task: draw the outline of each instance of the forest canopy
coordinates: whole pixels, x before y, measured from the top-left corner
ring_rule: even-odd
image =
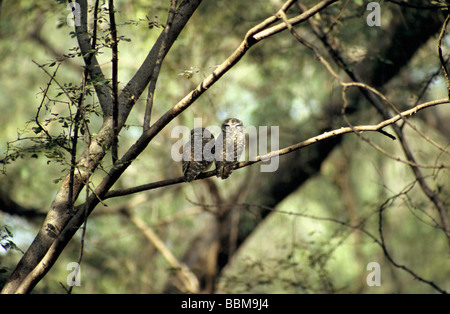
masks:
[[[164,0],[59,1],[0,1],[0,109],[0,290],[4,293],[449,293],[450,289],[450,234],[449,209],[450,125],[449,28],[450,13],[447,1],[279,0],[238,1]],[[246,147],[238,136],[243,154],[229,163],[230,176],[220,176],[218,152],[210,163],[181,163],[185,145],[194,141],[189,132],[196,127],[205,128],[214,136],[216,152],[228,144],[217,144],[231,127],[243,131]],[[197,171],[195,178],[187,178],[186,169]]]

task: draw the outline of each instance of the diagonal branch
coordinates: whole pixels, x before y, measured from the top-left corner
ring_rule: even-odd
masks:
[[[75,1],[80,5],[80,26],[75,25],[75,31],[82,56],[85,62],[86,69],[93,84],[101,107],[103,111],[104,117],[112,115],[113,102],[109,88],[104,84],[98,84],[95,82],[101,82],[106,81],[106,79],[95,55],[96,51],[96,47],[91,45],[91,36],[89,35],[87,23],[88,23],[88,7],[87,0],[79,0]]]
[[[158,59],[163,59],[167,54],[189,19],[195,11],[202,1],[203,0],[183,0],[178,7],[174,15],[172,24],[165,37],[164,31],[158,38],[144,61],[134,75],[122,90],[119,99],[119,128],[120,128],[128,116],[132,108],[151,80]]]
[[[260,41],[285,29],[286,25],[282,23],[271,27],[267,27],[277,21],[277,17],[272,17],[252,28],[247,34],[241,44],[232,55],[198,86],[153,124],[121,158],[86,201],[83,205],[77,206],[73,216],[67,214],[67,177],[63,182],[53,201],[46,219],[37,236],[19,263],[2,291],[6,293],[21,292],[29,292],[45,275],[55,262],[64,248],[84,221],[96,206],[135,158],[144,150],[149,143],[166,125],[187,108],[210,87],[238,62],[253,45]],[[112,100],[109,91],[102,93],[102,87],[95,85],[97,94],[103,110],[105,118],[104,122],[90,146],[86,149],[78,163],[80,174],[75,179],[73,196],[77,197],[83,185],[101,161],[112,142],[111,136],[112,128]],[[163,40],[161,35],[134,76],[123,89],[119,97],[118,129],[122,128],[132,108],[150,81]],[[177,9],[168,39],[168,44],[161,53],[165,56],[184,27],[201,2],[201,0],[184,0]],[[81,8],[81,26],[76,27],[78,41],[85,60],[93,50],[90,44],[87,29],[87,0],[77,0]],[[293,25],[304,21],[338,0],[324,0],[305,12],[290,20]],[[91,78],[104,78],[97,61],[94,55],[90,64],[86,64]]]
[[[284,23],[267,28],[279,18],[272,16],[248,31],[238,48],[220,65],[193,90],[155,122],[148,130],[144,132],[131,148],[125,153],[118,163],[117,167],[114,167],[97,188],[97,194],[101,197],[105,195],[115,182],[140,153],[144,150],[153,138],[171,121],[185,110],[237,63],[241,60],[241,59],[252,46],[258,42],[287,28]],[[306,20],[321,10],[338,0],[325,0],[296,17],[291,19],[291,23],[299,23]],[[293,1],[287,1],[288,4]]]
[[[152,107],[153,109],[154,94],[161,67],[164,57],[164,52],[168,44],[170,31],[172,26],[175,15],[176,10],[177,0],[171,0],[171,4],[165,28],[161,36],[163,39],[161,45],[159,49],[158,54],[153,71],[148,89],[148,93],[147,97],[145,113],[144,117],[143,130],[144,132],[148,130],[150,126]]]
[[[69,175],[63,181],[53,200],[45,220],[37,235],[24,255],[17,265],[10,278],[3,288],[2,293],[17,293],[20,286],[20,292],[29,292],[49,270],[67,243],[84,221],[84,213],[82,216],[78,207],[74,216],[69,214],[67,206]],[[74,178],[73,195],[75,200],[90,176],[95,170],[112,144],[112,100],[109,88],[104,85],[94,84],[96,92],[104,113],[104,119],[103,124],[97,132],[97,136],[92,139],[77,163],[78,167]],[[161,36],[151,50],[146,60],[119,96],[119,115],[118,128],[121,129],[134,104],[141,94],[148,82],[153,69],[152,63],[155,59],[161,43]],[[76,27],[77,38],[91,79],[105,79],[96,59],[93,55],[91,62],[87,62],[91,53],[95,52],[90,43],[90,39],[87,29],[87,0],[79,0],[81,15],[81,25]],[[201,0],[184,0],[180,5],[175,15],[173,28],[170,33],[168,47],[164,50],[166,54],[186,24],[201,2]],[[88,216],[97,203],[101,201],[100,195],[94,191],[90,197],[92,207],[86,212]],[[88,210],[83,207],[81,211]]]
[[[259,162],[268,160],[279,156],[288,154],[292,152],[319,142],[338,136],[349,133],[374,132],[378,132],[384,128],[397,122],[407,117],[411,116],[424,109],[435,106],[450,103],[450,100],[446,99],[438,100],[427,102],[405,111],[387,120],[381,122],[375,125],[364,125],[348,127],[342,127],[338,129],[326,132],[285,148],[275,151],[273,151],[261,156],[257,156],[254,160],[240,162],[236,169],[242,168]],[[105,199],[127,195],[185,182],[184,177],[177,177],[179,178],[168,179],[150,183],[130,188],[118,190],[112,190],[106,193],[102,198]],[[200,174],[195,180],[211,177],[215,175],[217,171],[213,170]],[[429,166],[414,164],[415,167],[428,168],[444,168],[444,166]],[[407,164],[411,163],[407,161],[403,162]],[[395,160],[402,161],[396,157]]]
[[[397,195],[385,201],[380,207],[378,211],[378,215],[379,219],[378,224],[378,229],[380,237],[380,240],[377,241],[377,243],[382,249],[384,254],[391,264],[398,268],[403,270],[410,274],[414,278],[424,283],[429,285],[438,291],[443,294],[447,294],[448,292],[441,288],[432,281],[427,280],[423,278],[406,266],[400,264],[394,260],[392,256],[389,252],[387,248],[385,239],[383,231],[383,212],[387,207],[387,206]]]
[[[399,0],[386,0],[386,1],[403,6],[411,8],[429,10],[437,10],[444,9],[448,8],[448,5],[444,4],[441,5],[439,4],[426,5],[420,4],[410,3],[405,1]]]
[[[176,272],[178,278],[183,285],[184,290],[190,293],[199,293],[199,283],[197,278],[194,273],[190,270],[188,266],[181,262],[179,262],[169,249],[164,243],[150,227],[143,221],[133,213],[127,208],[122,211],[122,214],[128,218],[144,235],[149,242],[153,244],[158,251],[162,254],[165,259],[169,264]]]
[[[438,50],[439,60],[440,60],[444,75],[447,88],[447,92],[450,100],[450,80],[448,71],[446,65],[446,63],[442,54],[442,40],[444,36],[446,29],[450,19],[450,13],[447,13],[447,15],[442,27],[438,40]]]

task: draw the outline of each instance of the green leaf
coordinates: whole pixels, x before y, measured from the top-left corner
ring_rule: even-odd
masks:
[[[41,128],[43,127],[38,126],[36,127],[32,127],[33,132],[36,134],[40,133],[43,129]]]

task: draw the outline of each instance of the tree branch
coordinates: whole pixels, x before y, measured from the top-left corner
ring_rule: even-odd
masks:
[[[346,63],[337,50],[330,45],[327,35],[322,31],[311,21],[311,26],[316,35],[323,43],[339,67],[343,69],[352,80],[361,87],[360,90],[364,96],[377,110],[384,119],[388,119],[392,117],[392,113],[385,109],[378,99],[373,95],[378,95],[384,102],[388,104],[393,111],[397,113],[397,117],[403,118],[398,109],[386,99],[383,95],[372,88],[363,87],[368,85],[363,84],[361,79],[348,67]],[[426,196],[434,205],[440,217],[444,232],[446,236],[449,247],[450,247],[450,225],[447,216],[445,205],[435,192],[428,186],[410,149],[403,134],[402,128],[396,125],[392,125],[393,129],[396,134],[407,160],[405,161],[411,168],[422,190]],[[443,58],[439,57],[445,73],[449,96],[450,96],[450,83]],[[443,36],[450,16],[448,14],[441,29],[440,38]],[[341,81],[334,73],[331,69],[327,67],[331,74],[337,78],[345,88]],[[448,103],[450,99],[439,100],[436,102]],[[414,127],[405,119],[404,121],[415,130],[419,131]],[[440,54],[440,39],[438,45]],[[443,148],[439,147],[440,151],[445,151]],[[369,141],[360,136],[364,141]],[[420,131],[418,134],[424,137]],[[346,119],[347,123],[351,125],[349,121]],[[304,8],[299,4],[300,9]],[[413,53],[412,50],[407,53]],[[429,142],[434,145],[433,141]],[[368,93],[369,89],[372,93]],[[372,144],[371,145],[380,150]],[[345,109],[345,103],[343,109]]]
[[[109,88],[104,84],[97,84],[96,82],[107,81],[103,73],[96,57],[96,47],[91,45],[91,38],[88,31],[88,5],[86,0],[79,0],[75,1],[80,5],[80,26],[74,26],[82,56],[85,62],[86,69],[93,84],[101,107],[103,111],[104,117],[112,115],[113,101]]]
[[[113,139],[111,147],[112,163],[115,164],[118,159],[118,105],[119,107],[118,100],[118,50],[117,29],[115,19],[114,4],[114,0],[108,0],[108,6],[111,38],[112,60],[112,97],[113,105],[112,109],[113,125]]]
[[[154,67],[150,82],[148,89],[147,99],[143,125],[143,131],[145,132],[150,128],[151,114],[153,106],[154,96],[156,85],[161,67],[164,57],[164,52],[167,48],[169,37],[170,32],[174,19],[176,11],[177,0],[171,0],[171,7],[170,5],[167,21],[164,30],[162,34],[162,41]]]
[[[1,190],[0,195],[0,210],[5,213],[12,215],[23,217],[27,219],[34,219],[38,218],[41,222],[41,220],[46,217],[44,212],[40,212],[38,208],[28,207],[23,206],[10,198],[11,197]]]
[[[436,10],[448,8],[448,5],[429,5],[417,4],[403,1],[399,0],[386,0],[386,1],[403,6],[411,8],[419,9],[432,10]]]
[[[67,204],[69,176],[66,176],[54,198],[42,227],[13,272],[10,278],[3,288],[2,293],[15,293],[20,285],[20,292],[29,292],[46,273],[53,264],[67,243],[84,221],[84,216],[77,211],[74,216],[69,215]],[[78,168],[74,178],[73,195],[76,200],[83,186],[105,155],[112,143],[112,99],[108,89],[105,85],[94,84],[100,102],[104,113],[104,121],[97,134],[83,153],[77,164]],[[151,50],[146,60],[119,96],[119,119],[118,123],[119,131],[123,126],[124,122],[137,99],[141,94],[148,82],[153,69],[152,63],[155,59],[161,43],[161,36]],[[168,46],[165,51],[165,55],[173,43],[199,5],[202,0],[184,0],[177,10]],[[81,26],[76,27],[78,41],[84,58],[86,62],[92,52],[89,36],[87,30],[87,0],[80,0],[81,16]],[[92,62],[86,65],[90,70],[91,78],[104,78],[95,56],[92,56]],[[90,196],[90,206],[75,209],[85,211],[89,215],[95,206],[100,200],[100,194],[94,192]]]
[[[382,249],[385,256],[394,267],[404,270],[415,279],[428,285],[429,285],[440,293],[447,294],[447,291],[440,287],[432,281],[426,279],[416,273],[407,266],[397,263],[387,249],[383,234],[382,219],[382,214],[388,204],[400,195],[406,193],[403,191],[391,197],[383,203],[377,211],[379,219],[378,223],[380,239],[379,239],[374,235],[364,228],[364,225],[369,218],[370,215],[363,219],[358,224],[354,224],[330,217],[322,217],[288,211],[278,210],[270,207],[254,204],[236,204],[236,206],[251,207],[259,207],[272,212],[296,216],[321,221],[326,221],[338,224],[354,230],[358,230],[373,240]]]
[[[447,13],[447,15],[442,27],[438,40],[438,52],[439,58],[444,75],[445,80],[448,92],[448,97],[450,100],[450,81],[448,71],[446,66],[446,62],[442,54],[442,40],[444,36],[448,23],[450,19],[450,13]]]
[[[197,278],[193,272],[185,264],[178,261],[177,259],[167,247],[164,243],[150,227],[146,225],[144,221],[143,221],[128,209],[123,209],[122,214],[124,215],[141,231],[149,242],[154,245],[157,250],[162,254],[165,259],[173,269],[175,269],[178,278],[181,282],[183,286],[184,290],[190,293],[199,293],[199,283]]]
[[[144,132],[131,148],[126,152],[118,163],[118,166],[113,168],[100,184],[97,188],[97,194],[101,197],[105,195],[109,189],[133,161],[147,146],[150,142],[165,126],[186,109],[208,89],[236,64],[246,53],[251,47],[259,41],[280,31],[280,27],[273,27],[265,30],[270,30],[262,36],[258,35],[267,27],[276,21],[277,17],[272,16],[248,31],[244,39],[236,50],[192,91],[167,112],[151,126],[148,130]],[[327,6],[338,0],[325,0],[293,19],[293,23],[299,23],[307,19]],[[286,26],[283,22],[284,30]],[[286,3],[291,3],[291,0]],[[254,38],[258,36],[259,39]]]
[[[387,249],[385,240],[383,232],[383,219],[382,215],[387,206],[396,196],[394,196],[385,201],[380,207],[378,211],[378,215],[379,219],[378,224],[378,228],[380,239],[377,243],[382,249],[384,254],[391,264],[398,268],[403,270],[410,274],[413,278],[429,285],[438,291],[443,294],[447,294],[448,292],[438,286],[433,282],[425,279],[418,275],[413,271],[409,268],[396,262],[391,255]]]
[[[427,102],[405,111],[387,120],[381,122],[375,125],[364,125],[348,127],[342,127],[338,129],[326,132],[306,140],[279,150],[270,152],[264,155],[258,156],[253,160],[240,162],[235,169],[243,168],[262,161],[266,161],[272,158],[291,153],[292,152],[319,142],[338,136],[349,133],[372,132],[378,132],[384,128],[397,122],[407,117],[409,117],[426,108],[448,103],[450,103],[450,100],[446,99],[438,100]],[[109,198],[118,197],[167,186],[185,182],[184,177],[177,177],[179,178],[168,179],[150,183],[130,188],[117,190],[112,190],[106,193],[103,198],[104,200]],[[216,174],[216,170],[212,170],[199,175],[195,180],[203,179],[214,176]],[[445,166],[423,166],[415,164],[416,166],[426,168],[441,168]]]

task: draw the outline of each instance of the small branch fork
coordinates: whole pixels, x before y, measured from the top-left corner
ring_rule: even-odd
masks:
[[[142,82],[150,83],[143,129],[143,133],[135,143],[115,162],[114,166],[87,198],[84,204],[74,207],[75,214],[68,220],[60,224],[57,238],[45,242],[45,250],[39,253],[39,257],[32,266],[31,271],[25,270],[15,279],[13,284],[8,284],[6,291],[29,292],[40,279],[46,274],[70,239],[94,209],[98,203],[105,199],[184,182],[183,177],[151,183],[147,185],[124,190],[109,191],[112,186],[159,132],[192,104],[235,65],[239,62],[250,48],[260,41],[307,20],[317,13],[339,0],[324,0],[298,15],[288,19],[284,13],[297,1],[290,0],[285,3],[278,13],[268,18],[248,31],[238,48],[194,89],[151,125],[150,121],[154,90],[159,70],[158,60],[164,57],[187,21],[185,17],[191,16],[201,1],[184,1],[173,14],[173,10],[176,6],[176,0],[171,0],[171,7],[164,35],[158,40],[159,48],[158,53],[151,52],[141,68],[122,91],[118,98],[119,102],[117,128],[121,128],[137,99],[143,90]],[[376,131],[388,135],[381,128],[390,125],[396,129],[395,123],[425,108],[450,102],[448,99],[424,103],[404,112],[397,112],[396,116],[384,116],[384,121],[376,125],[351,126],[324,133],[283,149],[259,157],[254,161],[241,162],[236,168],[242,168],[257,162],[283,155],[326,139],[348,133],[360,134],[367,131]],[[96,92],[105,117],[105,127],[98,133],[106,134],[109,126],[107,122],[113,113],[115,100],[105,85],[95,84]],[[76,27],[77,37],[81,51],[88,52],[93,49],[87,29],[87,0],[79,0],[81,7],[81,26]],[[83,54],[90,77],[104,79],[102,71],[94,54]],[[344,83],[335,76],[343,84],[343,88],[356,87],[364,90],[374,103],[380,103],[376,97],[381,95],[361,82]],[[85,159],[89,162],[88,169],[95,169],[104,154],[100,153],[95,158]],[[81,185],[88,181],[90,171],[83,176],[73,193],[75,198],[78,194]],[[150,77],[146,77],[147,64],[155,61]],[[200,179],[213,176],[216,171],[210,171],[199,176]],[[407,158],[414,170],[420,167],[412,158]],[[93,143],[95,152],[103,150],[98,143]],[[168,42],[168,47],[164,47],[164,42]],[[56,203],[55,208],[60,210]]]
[[[338,66],[345,71],[354,82],[346,83],[341,79],[329,64],[320,54],[316,48],[299,36],[286,16],[285,10],[282,8],[275,15],[282,19],[291,33],[299,42],[312,51],[321,63],[325,66],[328,71],[339,83],[342,87],[342,97],[344,102],[342,110],[343,116],[350,128],[354,128],[346,117],[345,112],[347,105],[346,92],[349,87],[359,87],[362,93],[367,99],[378,111],[386,121],[392,120],[392,114],[384,108],[383,103],[387,104],[397,115],[396,117],[401,119],[423,138],[444,153],[449,154],[449,152],[427,137],[408,121],[405,115],[398,110],[384,95],[368,85],[361,83],[361,80],[356,73],[352,72],[338,51],[331,46],[327,35],[310,19],[309,22],[313,31],[322,42]],[[429,186],[419,168],[431,168],[418,165],[411,150],[408,145],[403,133],[402,127],[392,124],[392,127],[398,139],[406,157],[406,161],[393,157],[358,132],[354,132],[363,140],[367,142],[377,150],[389,157],[407,164],[410,166],[422,190],[427,197],[434,205],[440,217],[444,232],[446,236],[449,247],[450,247],[450,225],[447,215],[445,205],[439,197]],[[438,100],[439,103],[446,103],[450,102],[450,81],[445,61],[443,57],[441,48],[442,40],[450,18],[450,14],[448,12],[441,30],[438,41],[438,51],[440,63],[443,70],[448,92],[448,99]],[[416,106],[408,111],[409,116],[412,112],[420,107]],[[304,11],[306,9],[299,3],[297,3],[300,10]],[[392,138],[389,134],[380,129],[381,133]],[[429,101],[427,104],[434,103]]]

